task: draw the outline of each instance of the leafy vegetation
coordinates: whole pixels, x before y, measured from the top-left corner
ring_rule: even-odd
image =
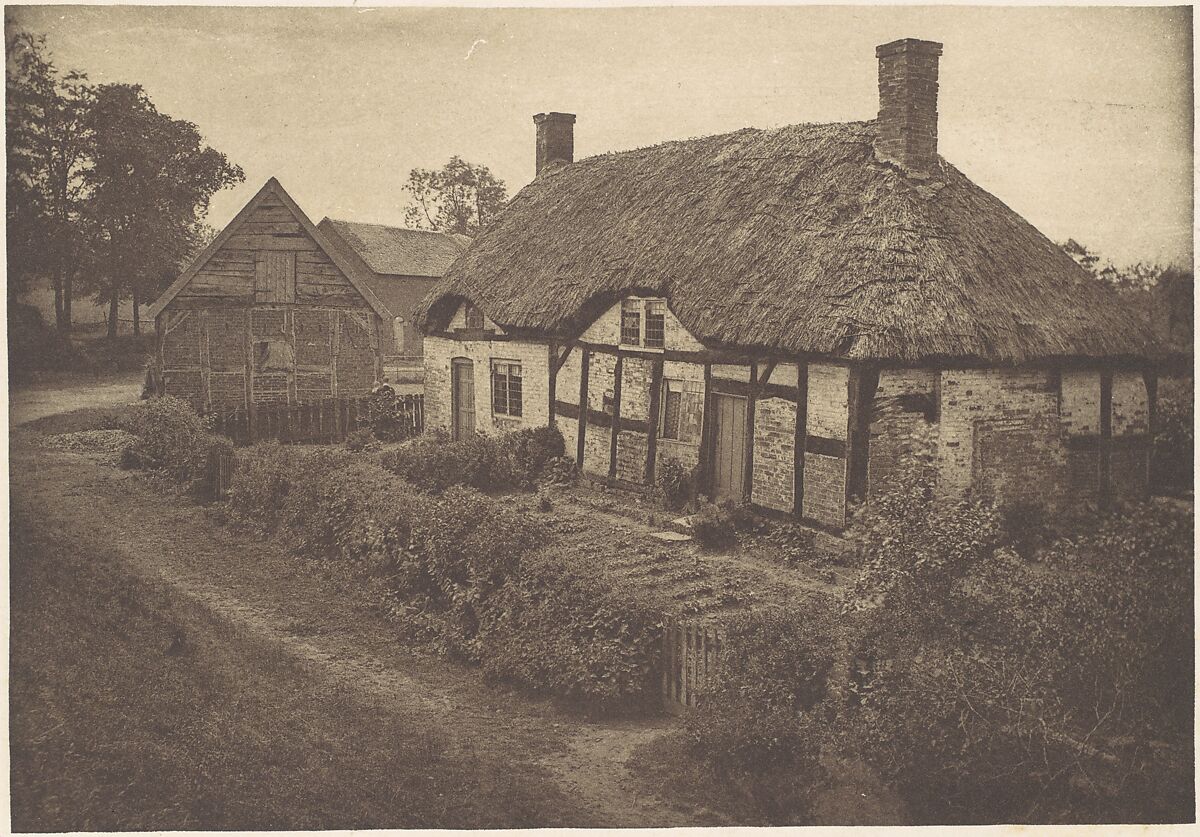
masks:
[[[803,821],[811,797],[789,781],[798,773],[819,784],[828,759],[862,759],[897,788],[918,822],[1140,822],[1188,820],[1192,812],[1192,525],[1190,513],[1167,504],[1143,504],[1075,519],[1033,555],[1018,554],[1001,510],[980,501],[935,501],[917,468],[893,483],[855,522],[864,557],[855,585],[840,602],[808,601],[787,614],[759,612],[732,623],[721,674],[704,708],[688,721],[692,749],[720,775],[748,778],[756,804],[773,823]]]
[[[385,452],[380,460],[385,469],[428,491],[442,491],[452,486],[470,486],[480,490],[495,490],[507,488],[530,488],[554,461],[563,457],[564,443],[560,432],[554,427],[526,428],[494,438],[476,434],[452,441],[443,433],[425,434],[407,445]]]
[[[509,199],[505,182],[494,177],[487,166],[470,163],[454,155],[440,170],[413,168],[404,189],[412,197],[412,203],[405,209],[405,224],[411,227],[474,236],[485,230]]]
[[[213,457],[220,452],[232,452],[232,444],[227,438],[211,433],[209,420],[198,415],[187,402],[168,396],[149,400],[136,408],[129,417],[126,429],[137,437],[137,441],[125,450],[121,463],[127,467],[161,469],[180,482],[194,482],[198,491],[207,487]]]
[[[610,706],[653,695],[660,608],[630,599],[601,582],[587,563],[541,548],[548,536],[529,516],[463,485],[441,484],[437,494],[422,490],[369,460],[338,449],[306,450],[261,444],[240,452],[229,499],[229,511],[235,519],[282,538],[307,558],[352,572],[362,583],[363,592],[394,620],[401,636],[482,666],[487,675],[548,692]],[[507,446],[514,450],[536,449],[532,462],[553,445],[553,438],[544,433],[524,435]]]
[[[48,277],[55,291],[56,328],[70,330],[73,296],[82,291],[109,305],[108,337],[116,337],[118,304],[124,299],[133,299],[137,333],[137,304],[154,297],[178,272],[183,261],[199,249],[207,230],[202,221],[213,193],[244,180],[243,172],[220,152],[205,146],[196,125],[161,114],[140,85],[117,83],[93,85],[82,71],[60,72],[51,61],[44,39],[17,30],[6,37],[6,56],[10,72],[6,75],[7,175],[10,295],[39,277]]]

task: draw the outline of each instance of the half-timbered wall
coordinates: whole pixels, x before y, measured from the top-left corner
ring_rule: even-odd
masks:
[[[386,326],[283,201],[268,191],[201,268],[167,305],[158,318],[159,338],[158,366],[164,393],[184,398],[201,410],[226,410],[261,404],[291,404],[367,394],[377,380],[381,333]]]
[[[915,464],[930,468],[942,496],[960,496],[971,490],[1003,501],[1039,497],[1085,498],[1096,495],[1106,462],[1113,494],[1135,496],[1145,491],[1148,397],[1140,373],[1042,370],[875,368],[834,362],[738,361],[723,353],[692,350],[700,344],[669,316],[664,351],[620,345],[618,304],[567,345],[507,339],[427,338],[426,418],[430,427],[450,427],[450,362],[457,356],[475,361],[477,393],[486,393],[484,371],[498,357],[522,361],[528,408],[520,421],[488,419],[486,400],[477,395],[479,431],[490,433],[547,423],[552,396],[553,420],[563,434],[567,455],[577,459],[585,475],[648,487],[663,464],[673,458],[708,479],[713,438],[704,407],[718,393],[742,396],[747,404],[746,498],[761,509],[796,516],[818,526],[839,529],[846,525],[851,496],[871,500]],[[557,363],[553,386],[539,386],[538,371],[546,382]]]

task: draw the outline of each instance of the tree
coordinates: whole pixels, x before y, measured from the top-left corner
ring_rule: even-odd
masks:
[[[49,276],[55,291],[56,326],[62,330],[70,329],[74,279],[78,272],[80,259],[79,212],[85,196],[84,175],[87,169],[92,137],[87,125],[87,114],[94,100],[94,90],[83,73],[71,71],[61,76],[46,53],[45,38],[19,31],[6,39],[7,222],[9,294],[13,295],[38,277]]]
[[[96,88],[94,102],[88,113],[88,127],[93,136],[92,165],[83,176],[91,194],[82,220],[90,246],[97,301],[109,305],[108,336],[116,335],[118,306],[122,299],[132,298],[134,305],[134,331],[139,333],[138,304],[157,295],[178,272],[178,266],[187,255],[196,251],[206,228],[203,222],[211,196],[223,187],[244,181],[244,173],[221,153],[205,145],[195,125],[160,113],[139,85],[111,84]]]
[[[408,182],[404,188],[412,196],[413,202],[405,211],[406,225],[418,229],[428,229],[474,236],[486,228],[508,200],[506,183],[495,178],[487,167],[466,162],[458,156],[454,156],[439,170],[414,168],[410,173]]]

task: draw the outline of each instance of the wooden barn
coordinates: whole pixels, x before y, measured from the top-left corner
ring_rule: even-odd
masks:
[[[158,336],[154,375],[160,392],[186,399],[202,412],[241,409],[268,404],[295,404],[368,394],[380,376],[381,341],[390,340],[391,316],[353,265],[332,246],[273,177],[150,308]]]
[[[1060,248],[937,154],[938,43],[906,39],[878,47],[879,112],[871,121],[750,129],[573,161],[574,114],[550,113],[535,116],[537,174],[424,301],[427,426],[494,434],[523,426],[556,424],[584,473],[618,484],[649,486],[668,457],[696,470],[703,491],[834,530],[844,527],[852,499],[868,499],[919,450],[927,451],[944,497],[975,492],[1005,500],[1068,501],[1143,494],[1147,489],[1148,435],[1155,411],[1156,351],[1150,331]]]
[[[327,242],[357,267],[367,284],[387,310],[393,339],[391,343],[382,347],[383,354],[419,364],[422,356],[422,335],[415,322],[415,310],[421,301],[470,243],[470,237],[462,235],[324,218],[317,226]]]

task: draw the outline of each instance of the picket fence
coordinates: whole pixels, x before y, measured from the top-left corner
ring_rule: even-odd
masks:
[[[725,641],[725,630],[716,624],[668,619],[664,620],[662,652],[662,694],[663,706],[668,712],[679,714],[698,705],[706,688],[710,685],[717,670],[719,654]]]
[[[213,414],[213,428],[216,433],[227,436],[239,445],[271,440],[287,443],[304,443],[327,444],[342,442],[353,431],[370,426],[370,398],[332,399],[294,405],[261,405],[249,410],[241,409]],[[424,423],[423,395],[418,394],[396,396],[395,414],[400,426],[400,435],[415,435],[423,431]]]

